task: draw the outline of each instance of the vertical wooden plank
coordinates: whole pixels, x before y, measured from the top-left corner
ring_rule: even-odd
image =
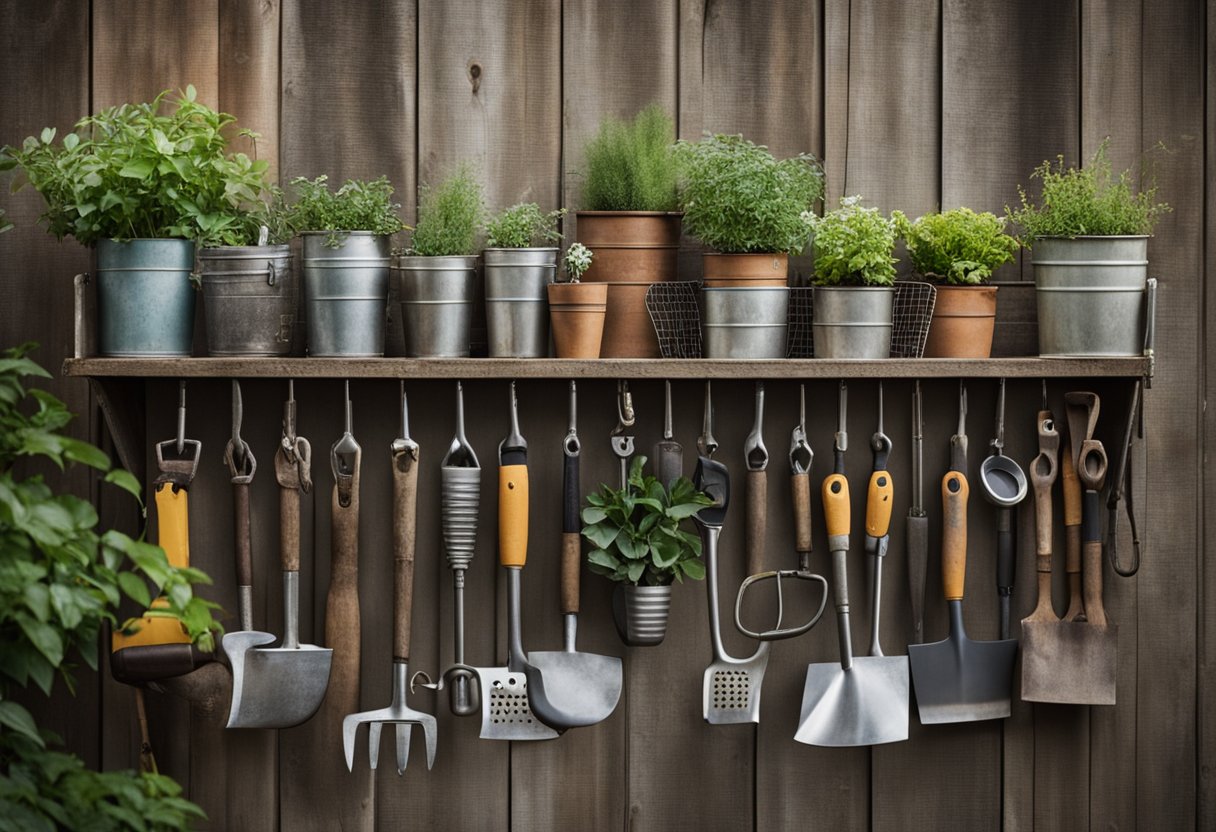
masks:
[[[824,127],[825,205],[835,206],[844,194],[848,152],[849,97],[851,3],[840,0],[823,0],[824,32],[820,42],[823,53],[824,71],[824,86],[823,99]]]
[[[245,0],[219,0],[219,107],[236,116],[240,127],[251,129],[261,135],[256,144],[242,137],[232,137],[232,149],[269,161],[271,174],[277,177],[279,150],[279,54],[281,9],[279,0],[265,0],[256,3]]]
[[[1202,603],[1199,608],[1198,644],[1199,682],[1198,722],[1199,762],[1197,828],[1210,828],[1216,824],[1216,722],[1210,715],[1216,711],[1216,617],[1210,611],[1216,602],[1216,570],[1206,564],[1208,523],[1206,519],[1216,497],[1216,479],[1209,466],[1204,467],[1204,510],[1200,520],[1200,540],[1204,550],[1200,557]],[[1208,0],[1206,19],[1207,72],[1205,88],[1206,111],[1205,138],[1205,200],[1206,236],[1204,245],[1205,265],[1205,322],[1208,311],[1216,307],[1216,247],[1211,242],[1216,232],[1216,187],[1207,160],[1216,158],[1216,55],[1216,1]],[[1212,328],[1205,327],[1204,395],[1213,388],[1214,353]],[[1212,414],[1205,410],[1203,427],[1205,448],[1216,447]]]

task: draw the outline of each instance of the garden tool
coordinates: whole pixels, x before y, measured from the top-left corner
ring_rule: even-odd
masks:
[[[1075,461],[1070,451],[1072,443],[1068,442],[1059,462],[1062,483],[1066,553],[1066,571],[1069,593],[1069,601],[1067,610],[1062,620],[1067,621],[1083,621],[1085,617],[1081,584],[1081,535],[1082,513],[1082,490],[1076,469]],[[1044,409],[1046,409],[1046,398],[1044,394]]]
[[[981,465],[980,478],[982,492],[988,502],[998,507],[997,540],[997,584],[1000,613],[1000,638],[1009,639],[1010,623],[1010,601],[1014,586],[1016,554],[1012,525],[1012,509],[1025,498],[1027,491],[1026,475],[1016,461],[1003,454],[1004,440],[1005,382],[1003,377],[999,382],[995,438],[989,443],[992,451]]]
[[[581,447],[577,434],[577,384],[572,380],[570,384],[570,403],[569,430],[563,442],[563,521],[561,575],[561,606],[564,622],[564,642],[562,651],[530,652],[525,669],[528,685],[529,702],[534,713],[542,722],[558,730],[595,724],[607,718],[616,707],[622,689],[622,663],[619,658],[575,651],[579,607],[581,554],[579,508],[579,458]]]
[[[560,734],[536,718],[530,706],[526,655],[522,647],[520,610],[521,598],[521,573],[526,561],[528,524],[528,496],[527,443],[519,430],[515,381],[510,386],[511,432],[499,445],[499,561],[508,573],[508,663],[506,667],[476,668],[481,687],[482,738],[500,740],[540,740],[556,738]]]
[[[1100,411],[1100,401],[1097,395],[1091,392],[1070,392],[1065,394],[1065,403],[1070,445],[1070,455],[1079,475],[1080,463],[1081,449],[1084,442],[1092,438]]]
[[[420,725],[424,732],[428,769],[432,769],[437,745],[437,726],[434,716],[409,708],[407,700],[408,666],[410,648],[417,507],[417,485],[420,447],[409,436],[408,405],[403,380],[400,384],[401,402],[401,437],[391,443],[393,484],[394,624],[391,704],[387,708],[348,715],[343,718],[343,744],[348,770],[352,770],[358,725],[366,723],[369,727],[369,764],[371,769],[377,769],[381,729],[384,724],[394,725],[396,730],[396,758],[398,775],[404,774],[407,764],[412,725]]]
[[[738,659],[727,654],[722,640],[718,596],[718,542],[728,509],[730,492],[729,472],[725,465],[711,458],[719,445],[712,433],[713,412],[710,384],[707,380],[702,433],[698,440],[699,457],[694,479],[695,486],[714,500],[713,505],[703,507],[694,517],[704,545],[710,631],[713,654],[713,661],[703,675],[703,716],[708,723],[718,725],[758,722],[762,680],[767,666],[770,642],[762,642],[751,656],[745,659]]]
[[[763,641],[774,641],[798,636],[810,630],[820,619],[825,610],[828,596],[828,583],[825,578],[810,571],[812,543],[809,475],[813,460],[813,452],[806,438],[805,423],[805,386],[800,384],[800,420],[792,431],[789,455],[795,534],[795,548],[799,558],[798,570],[775,570],[749,575],[742,583],[736,598],[735,611],[735,627],[746,636]],[[811,580],[822,585],[822,594],[819,608],[811,619],[797,627],[782,628],[784,605],[782,580]],[[745,628],[741,618],[743,599],[749,587],[766,580],[774,580],[776,584],[777,606],[777,622],[773,629],[757,632]]]
[[[284,637],[280,647],[256,647],[244,653],[243,685],[234,696],[233,716],[228,727],[290,727],[308,720],[318,709],[326,694],[332,661],[332,649],[300,643],[298,638],[300,545],[300,496],[311,489],[310,467],[311,447],[307,439],[295,435],[296,405],[293,382],[289,381],[289,397],[284,406],[283,434],[275,456],[275,474],[280,490],[280,550],[284,597]]]
[[[872,624],[871,633],[870,656],[882,657],[879,622],[881,605],[882,567],[889,543],[889,530],[893,499],[893,482],[887,466],[893,445],[892,440],[884,432],[883,409],[883,386],[880,380],[878,387],[878,427],[870,441],[873,458],[873,466],[867,494],[865,526],[865,550],[868,556],[868,574]],[[903,675],[907,675],[905,659]]]
[[[769,455],[762,439],[764,404],[764,385],[762,381],[756,383],[755,400],[755,414],[753,426],[745,441],[744,452],[747,471],[747,490],[745,544],[746,556],[746,572],[748,576],[760,573],[763,567],[766,531],[767,469]]]
[[[949,636],[941,642],[909,646],[909,658],[921,722],[925,724],[976,721],[1009,717],[1011,710],[1012,676],[1017,650],[1017,640],[973,641],[966,636],[961,605],[964,594],[967,540],[966,513],[969,488],[966,476],[967,437],[965,432],[966,388],[960,380],[959,431],[951,438],[951,465],[942,482],[943,519],[942,572],[944,594],[948,604],[950,623]]]
[[[907,740],[908,734],[909,677],[907,657],[882,657],[874,636],[871,657],[853,657],[847,582],[847,561],[851,507],[844,463],[847,446],[847,386],[840,382],[838,424],[834,445],[834,472],[823,481],[822,492],[825,520],[833,563],[833,593],[837,614],[840,661],[808,664],[799,724],[794,737],[797,742],[821,746],[862,746]],[[886,494],[886,523],[890,515],[890,479],[878,465],[886,461],[876,453],[872,487],[867,497],[867,536],[875,538],[875,556],[879,539],[887,534],[881,511],[870,512],[870,503],[880,507]],[[871,612],[873,632],[878,630],[877,604]],[[881,423],[876,438],[882,436]]]
[[[915,383],[913,398],[912,441],[912,498],[907,517],[905,530],[913,629],[912,643],[923,644],[923,617],[928,561],[928,517],[924,508],[923,489],[923,404],[919,378]]]
[[[167,617],[145,615],[139,619],[134,631],[116,630],[112,633],[110,665],[112,675],[117,681],[128,684],[138,684],[183,675],[217,659],[215,655],[200,651],[178,621]],[[155,449],[159,475],[153,482],[153,493],[157,508],[158,541],[172,567],[181,568],[189,567],[188,490],[196,474],[201,451],[201,442],[185,438],[185,383],[180,381],[176,438],[157,443]],[[169,605],[164,597],[153,600],[151,610],[163,609]]]
[[[627,381],[619,380],[617,384],[618,390],[617,400],[618,418],[618,425],[610,432],[610,441],[613,453],[618,457],[620,464],[620,488],[627,488],[629,461],[634,452],[634,436],[625,432],[635,424],[636,417]]]
[[[1107,500],[1108,518],[1108,554],[1112,568],[1120,577],[1132,577],[1138,572],[1141,553],[1141,545],[1135,516],[1130,461],[1130,450],[1135,436],[1134,431],[1138,427],[1139,436],[1143,439],[1142,400],[1144,381],[1138,378],[1134,383],[1127,411],[1128,417],[1119,450],[1119,455]],[[1124,498],[1132,539],[1133,553],[1131,565],[1125,569],[1120,562],[1117,550],[1117,517],[1119,501]]]
[[[666,487],[683,475],[683,446],[673,439],[671,385],[670,380],[665,380],[665,406],[663,439],[654,446],[653,466],[657,479]]]

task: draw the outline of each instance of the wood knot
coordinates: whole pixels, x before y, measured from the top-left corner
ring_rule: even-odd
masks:
[[[473,60],[468,67],[468,74],[472,88],[472,92],[475,96],[479,90],[482,69],[481,64]]]

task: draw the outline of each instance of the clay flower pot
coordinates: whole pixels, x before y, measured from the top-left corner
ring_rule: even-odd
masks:
[[[601,356],[605,358],[661,358],[661,352],[656,331],[645,303],[646,294],[652,283],[622,282],[613,281],[604,283],[608,291]]]
[[[649,283],[677,279],[678,256],[683,214],[676,212],[611,211],[578,211],[576,215],[577,240],[593,252],[593,261],[582,279],[587,282],[622,282]]]
[[[548,293],[552,330],[556,356],[560,358],[599,358],[605,323],[608,291],[608,285],[603,283],[570,282],[548,284]]]
[[[989,358],[991,353],[995,321],[997,286],[953,286],[939,285],[924,352],[924,357],[949,358]]]
[[[709,288],[782,288],[788,285],[788,255],[784,253],[772,254],[730,254],[704,253],[702,257],[704,285]]]

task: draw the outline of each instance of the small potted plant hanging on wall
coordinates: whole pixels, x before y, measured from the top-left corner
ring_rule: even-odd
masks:
[[[680,477],[667,488],[654,476],[642,474],[647,458],[637,455],[632,461],[625,487],[618,490],[602,484],[598,493],[589,494],[582,515],[582,536],[594,547],[586,554],[590,570],[619,583],[613,601],[615,622],[622,639],[631,646],[654,646],[665,637],[673,583],[687,577],[699,581],[705,576],[700,536],[684,527],[701,508],[714,504],[712,499],[698,490],[687,477]]]
[[[564,208],[544,213],[536,203],[522,203],[510,207],[490,220],[487,225],[487,242],[483,253],[487,326],[490,357],[534,358],[548,355],[548,288],[554,281],[559,250],[556,245],[563,238],[556,225],[565,213]]]
[[[858,359],[881,359],[890,357],[892,331],[895,270],[893,252],[898,237],[895,222],[874,208],[862,207],[860,196],[842,197],[840,207],[819,218],[809,213],[803,216],[814,232],[815,282],[813,300],[813,344],[815,358]]]
[[[385,176],[371,181],[349,180],[335,191],[330,190],[326,175],[310,180],[301,176],[291,181],[298,197],[290,212],[291,224],[301,230],[308,353],[314,356],[383,356],[388,291],[390,236],[404,227],[399,215],[400,205],[392,201],[393,187]]]
[[[986,285],[998,267],[1013,260],[1019,244],[1005,232],[1005,219],[986,212],[980,214],[962,206],[952,210],[923,216],[911,223],[899,210],[892,214],[915,270],[924,279],[938,284],[933,314],[924,351],[924,357],[990,358],[996,315],[997,287]]]
[[[1062,155],[1054,166],[1045,160],[1030,176],[1042,180],[1041,202],[1034,204],[1020,187],[1021,205],[1017,210],[1005,209],[1022,231],[1021,242],[1032,249],[1036,288],[1040,355],[1046,356],[1129,356],[1142,354],[1144,343],[1144,295],[1147,283],[1148,239],[1160,215],[1170,210],[1166,204],[1156,202],[1156,187],[1137,191],[1127,169],[1115,179],[1108,156],[1109,139],[1102,142],[1085,168],[1065,167]]]
[[[476,298],[477,237],[485,212],[482,188],[469,165],[460,165],[439,185],[424,185],[419,190],[418,218],[409,248],[395,260],[399,276],[406,355],[412,357],[463,357],[469,355],[473,305]]]
[[[607,301],[608,284],[584,282],[580,279],[593,262],[593,253],[580,243],[574,243],[568,249],[563,261],[569,281],[548,284],[548,293],[555,351],[558,358],[572,358],[593,359],[600,356]]]

